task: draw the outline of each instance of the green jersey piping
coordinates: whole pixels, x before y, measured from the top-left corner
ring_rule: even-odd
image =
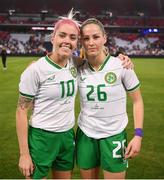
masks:
[[[108,55],[100,67],[98,71],[101,71],[104,67],[110,58],[110,55]],[[95,71],[93,67],[89,64],[89,63],[88,61],[89,67],[92,71]]]
[[[58,69],[62,69],[62,67],[55,63],[47,56],[45,56],[46,61],[50,64]]]
[[[141,83],[137,84],[134,88],[126,90],[129,92],[133,91],[138,88],[139,88],[141,84],[139,84]]]
[[[25,94],[21,92],[20,93],[21,95],[25,97],[27,97],[31,99],[33,99],[35,97],[32,95]]]

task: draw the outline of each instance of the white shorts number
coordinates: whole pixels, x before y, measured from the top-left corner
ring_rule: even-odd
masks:
[[[125,151],[125,144],[126,140],[122,140],[124,141],[112,141],[114,142],[112,143],[117,145],[116,148],[113,149],[113,158],[119,158],[124,157]],[[122,154],[118,154],[118,152],[121,148]]]

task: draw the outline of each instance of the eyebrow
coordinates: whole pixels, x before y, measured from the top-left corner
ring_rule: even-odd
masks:
[[[101,34],[99,33],[94,33],[96,34],[92,34],[91,36],[98,36]],[[90,35],[87,34],[85,35],[84,34],[83,32],[83,36],[90,36]]]
[[[60,31],[62,32],[59,32],[59,34],[63,34],[66,35],[68,33],[64,32]],[[79,36],[76,34],[70,34],[68,35],[75,36]]]

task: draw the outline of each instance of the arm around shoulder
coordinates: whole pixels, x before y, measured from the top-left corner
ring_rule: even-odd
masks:
[[[73,56],[73,60],[75,64],[78,68],[80,66],[84,63],[84,59],[80,58],[82,57]]]

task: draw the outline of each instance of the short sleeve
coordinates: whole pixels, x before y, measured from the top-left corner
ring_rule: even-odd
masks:
[[[27,97],[31,98],[35,98],[34,97],[36,94],[38,90],[39,84],[39,80],[38,76],[39,77],[36,70],[35,71],[35,67],[33,64],[29,66],[22,74],[20,79],[19,88],[20,94]]]
[[[135,72],[133,71],[135,70],[129,69],[125,69],[124,67],[122,77],[122,81],[127,92],[128,91],[133,91],[139,87],[140,87],[140,82]]]

